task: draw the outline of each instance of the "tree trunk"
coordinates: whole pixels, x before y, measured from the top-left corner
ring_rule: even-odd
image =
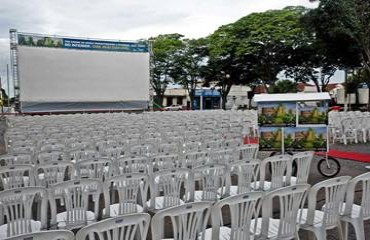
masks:
[[[227,96],[228,95],[222,94],[221,98],[222,100],[222,109],[225,110],[226,110]]]

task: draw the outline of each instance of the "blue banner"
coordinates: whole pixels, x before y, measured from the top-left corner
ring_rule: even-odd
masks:
[[[134,42],[113,41],[93,40],[84,39],[64,38],[53,37],[36,35],[26,34],[18,34],[18,45],[28,46],[59,48],[75,49],[88,50],[111,51],[124,52],[149,52],[148,44],[146,41]]]

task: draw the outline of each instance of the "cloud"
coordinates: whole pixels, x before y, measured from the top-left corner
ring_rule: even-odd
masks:
[[[62,0],[58,1],[44,0],[1,0],[0,9],[0,75],[4,78],[6,65],[9,61],[9,28],[15,28],[21,32],[41,33],[55,35],[132,40],[151,37],[160,34],[177,32],[192,38],[207,36],[222,25],[230,23],[252,12],[258,12],[270,9],[279,9],[291,5],[301,5],[309,7],[316,6],[307,0],[201,0],[189,0],[185,1],[175,0],[143,0],[139,1],[119,0]]]

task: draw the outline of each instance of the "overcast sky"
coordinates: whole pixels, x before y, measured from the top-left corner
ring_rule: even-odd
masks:
[[[9,61],[9,29],[14,28],[21,32],[40,33],[66,36],[132,40],[140,39],[167,33],[180,33],[190,38],[194,38],[206,36],[216,30],[219,26],[233,22],[250,13],[265,11],[269,9],[280,9],[287,6],[300,5],[313,8],[316,4],[311,3],[307,0],[176,0],[0,0],[0,74],[5,84],[6,65]]]

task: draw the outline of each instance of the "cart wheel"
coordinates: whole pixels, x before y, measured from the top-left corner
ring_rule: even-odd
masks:
[[[297,174],[297,163],[294,161],[292,165],[292,176],[296,176]],[[270,157],[274,156],[278,154],[282,154],[278,152],[272,152],[270,155]],[[270,172],[271,174],[272,169],[271,165],[268,166]],[[286,152],[286,154],[293,155],[293,153],[291,152]]]
[[[319,161],[317,166],[319,173],[326,177],[334,177],[340,172],[341,166],[338,160],[332,157],[328,156],[326,161],[326,158],[323,158]]]

